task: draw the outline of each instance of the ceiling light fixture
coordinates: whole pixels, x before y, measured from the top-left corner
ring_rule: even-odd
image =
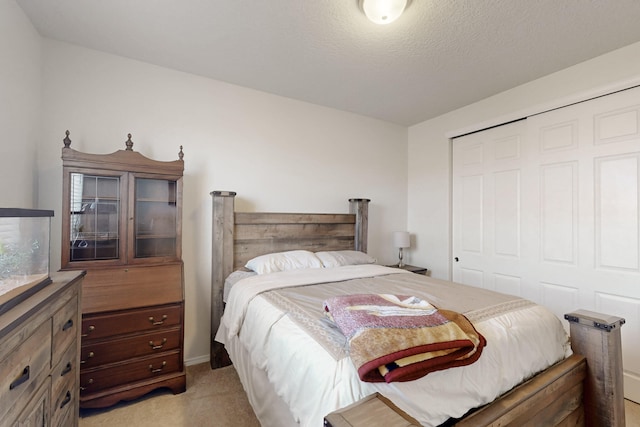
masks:
[[[410,2],[410,0],[359,0],[359,5],[369,20],[377,24],[382,24],[380,25],[388,24],[396,20],[403,12]]]

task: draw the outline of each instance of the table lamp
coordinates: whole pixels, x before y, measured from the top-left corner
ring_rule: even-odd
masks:
[[[410,233],[405,231],[398,231],[393,233],[393,238],[394,246],[399,248],[399,258],[398,267],[404,267],[403,258],[403,248],[410,248]]]

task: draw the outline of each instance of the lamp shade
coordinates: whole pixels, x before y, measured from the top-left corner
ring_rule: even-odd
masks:
[[[405,231],[396,231],[398,232],[394,232],[393,237],[394,247],[401,248],[409,248],[410,246],[410,233]]]
[[[359,0],[360,6],[369,20],[377,24],[387,24],[396,20],[403,12],[409,0]]]

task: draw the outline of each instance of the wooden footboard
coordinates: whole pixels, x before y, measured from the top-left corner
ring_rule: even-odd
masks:
[[[583,386],[586,375],[586,361],[583,356],[573,355],[522,384],[492,403],[470,414],[461,420],[451,425],[459,427],[498,426],[506,427],[539,426],[584,426]]]
[[[611,426],[616,427],[625,427],[625,417],[621,333],[621,327],[625,323],[625,319],[584,310],[579,310],[565,315],[570,324],[570,332],[572,348],[575,353],[583,355],[587,360],[587,372],[584,389],[585,425],[589,427]]]
[[[535,376],[489,404],[470,413],[458,420],[451,420],[442,427],[538,427],[543,426],[566,427],[625,427],[624,398],[622,394],[621,370],[618,365],[608,363],[612,355],[620,350],[616,329],[625,320],[590,313],[590,318],[585,320],[583,311],[583,316],[571,313],[574,346],[589,352],[590,362],[583,355],[575,354]],[[357,403],[326,417],[333,427],[344,426],[359,427],[383,425],[372,422],[368,412],[360,409]],[[399,421],[398,427],[418,425],[404,421],[408,416],[394,406],[385,410]],[[588,322],[594,317],[598,326],[590,326]],[[361,405],[369,405],[370,398],[364,398]],[[379,419],[390,419],[380,414]],[[609,386],[595,385],[604,382]],[[335,419],[343,422],[336,424]],[[584,334],[590,337],[584,340]],[[619,381],[613,378],[619,375]]]
[[[573,355],[512,390],[493,402],[467,415],[459,420],[450,420],[440,427],[499,427],[581,426],[585,426],[585,416],[583,402],[583,386],[587,370],[585,357]],[[371,395],[354,404],[325,416],[325,426],[338,427],[366,427],[375,426],[398,427],[419,426],[419,423],[382,396],[375,394],[375,401]]]
[[[582,310],[564,315],[569,322],[572,347],[575,354],[545,371],[488,405],[469,415],[453,425],[457,427],[498,426],[504,427],[509,426],[576,426],[599,427],[625,427],[621,339],[620,328],[625,322],[623,318]]]

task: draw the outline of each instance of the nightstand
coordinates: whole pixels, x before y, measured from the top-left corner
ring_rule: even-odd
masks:
[[[418,274],[426,275],[428,271],[428,269],[424,267],[420,267],[411,265],[404,264],[401,268],[397,266],[399,265],[395,264],[393,265],[388,265],[388,267],[399,268]]]

